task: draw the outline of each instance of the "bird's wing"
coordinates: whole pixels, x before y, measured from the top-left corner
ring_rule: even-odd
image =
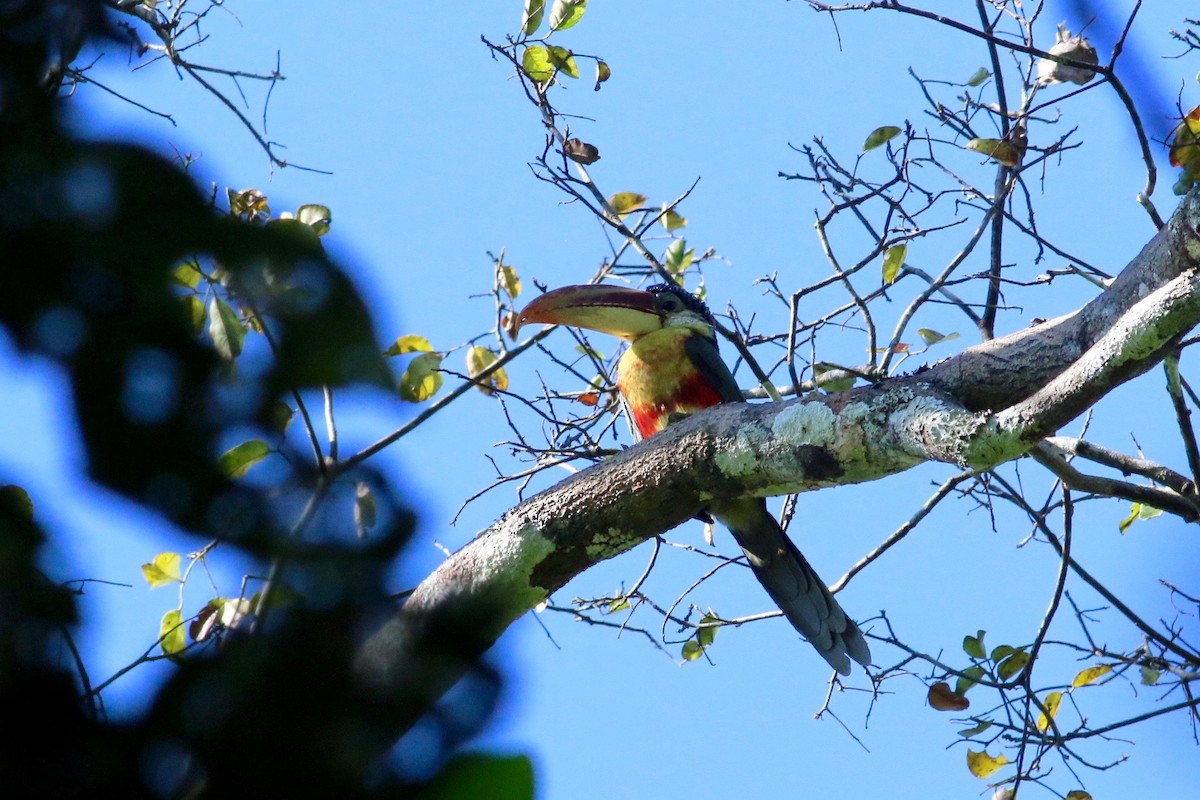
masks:
[[[744,402],[744,397],[727,365],[721,358],[715,342],[702,335],[692,335],[684,343],[685,353],[710,386],[721,396],[721,402]]]

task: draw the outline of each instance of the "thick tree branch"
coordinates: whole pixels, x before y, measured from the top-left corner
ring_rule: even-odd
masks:
[[[767,404],[726,404],[699,413],[523,502],[445,562],[414,591],[401,611],[367,642],[359,656],[359,674],[374,692],[434,699],[515,620],[581,572],[687,520],[714,499],[748,495],[768,496],[879,479],[932,459],[981,470],[1018,457],[1115,387],[1157,364],[1200,319],[1200,282],[1194,269],[1200,257],[1200,195],[1191,194],[1171,220],[1100,297],[1073,314],[976,346],[930,369],[861,389]],[[432,649],[445,658],[418,660],[411,654]]]

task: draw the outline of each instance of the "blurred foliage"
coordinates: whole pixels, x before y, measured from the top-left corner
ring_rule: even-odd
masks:
[[[231,431],[279,432],[290,416],[280,397],[307,387],[359,384],[393,387],[364,303],[318,242],[333,217],[325,206],[309,205],[273,221],[261,192],[230,193],[228,215],[215,209],[180,168],[146,150],[120,143],[79,140],[62,126],[57,82],[87,36],[115,36],[105,4],[86,0],[0,0],[0,249],[8,260],[0,274],[0,325],[24,357],[52,360],[67,378],[92,480],[216,545],[240,548],[287,573],[288,602],[270,605],[253,630],[239,624],[251,604],[218,598],[193,617],[172,609],[161,645],[178,666],[151,700],[146,718],[118,724],[107,720],[80,658],[63,662],[79,619],[73,595],[40,569],[37,556],[48,535],[37,509],[54,498],[32,498],[16,485],[0,488],[0,716],[14,735],[0,753],[0,781],[6,796],[232,797],[254,794],[353,797],[415,796],[427,778],[489,717],[499,683],[494,671],[478,666],[466,691],[454,693],[457,713],[435,713],[424,720],[439,734],[420,780],[408,777],[386,756],[405,723],[429,708],[427,698],[398,686],[385,694],[365,689],[354,670],[362,634],[395,608],[381,578],[413,528],[384,477],[361,468],[333,476],[294,457],[271,492],[236,479],[267,453],[257,440],[221,454]],[[503,796],[529,797],[532,780],[527,759],[478,759],[455,763],[429,791],[430,796],[479,796],[480,787],[511,787]],[[235,378],[231,368],[249,331],[270,334],[271,358]],[[179,555],[166,553],[145,565],[153,586],[182,581]],[[295,497],[325,501],[301,538],[296,535]],[[440,664],[433,646],[413,652],[414,664]],[[354,500],[370,495],[369,522]]]

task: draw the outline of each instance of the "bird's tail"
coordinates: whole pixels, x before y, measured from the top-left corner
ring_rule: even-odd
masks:
[[[795,628],[838,673],[850,674],[850,658],[866,667],[871,661],[869,647],[858,626],[844,611],[812,567],[769,512],[763,500],[748,498],[715,504],[707,509],[729,529],[744,552],[758,580]]]

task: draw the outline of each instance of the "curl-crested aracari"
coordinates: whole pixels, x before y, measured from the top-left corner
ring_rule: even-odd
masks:
[[[722,402],[743,402],[743,396],[718,350],[713,318],[703,301],[674,284],[661,284],[642,290],[602,285],[568,286],[546,292],[518,314],[517,325],[536,322],[569,325],[616,335],[630,344],[618,363],[617,384],[639,438],[652,436],[680,417]],[[865,666],[870,663],[870,650],[856,623],[848,617],[797,547],[790,541],[761,498],[748,497],[714,502],[705,509],[731,531],[758,579],[789,621],[839,673],[849,674],[851,658]]]

